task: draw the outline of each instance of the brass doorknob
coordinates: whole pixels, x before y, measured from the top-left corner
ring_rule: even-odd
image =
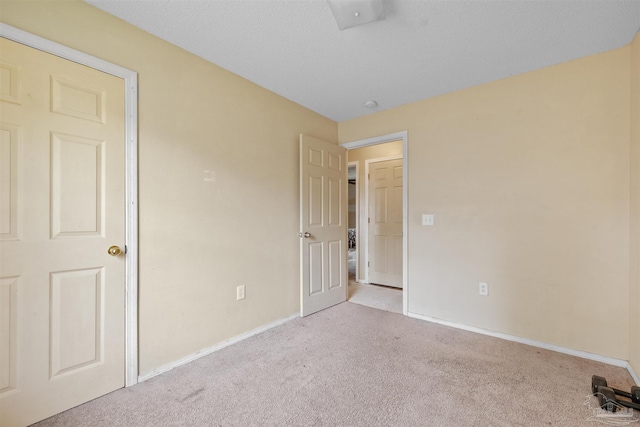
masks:
[[[113,256],[117,256],[121,253],[121,249],[119,247],[114,245],[108,248],[108,254]]]

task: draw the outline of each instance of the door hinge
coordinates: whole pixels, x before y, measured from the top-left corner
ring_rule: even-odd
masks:
[[[368,219],[368,223],[370,223],[370,216]]]
[[[369,260],[367,263],[367,267],[370,267],[370,263]]]

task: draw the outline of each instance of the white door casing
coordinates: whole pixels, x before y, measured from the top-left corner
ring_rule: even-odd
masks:
[[[2,43],[2,93],[0,161],[0,195],[4,209],[0,213],[2,258],[0,264],[0,364],[0,424],[8,426],[29,424],[89,400],[125,385],[125,123],[124,80],[3,38]],[[108,255],[107,247],[118,245],[124,252],[118,256]]]
[[[403,162],[401,158],[390,160],[368,162],[368,219],[368,281],[372,283],[401,288],[403,283]]]
[[[300,229],[301,251],[301,316],[308,315],[342,302],[346,301],[348,289],[347,270],[347,175],[346,149],[339,146],[304,135],[300,135]]]

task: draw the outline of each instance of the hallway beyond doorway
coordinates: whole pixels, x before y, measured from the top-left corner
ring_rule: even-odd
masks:
[[[370,284],[358,283],[350,279],[348,290],[348,301],[354,303],[386,311],[402,314],[403,302],[403,294],[402,289]]]

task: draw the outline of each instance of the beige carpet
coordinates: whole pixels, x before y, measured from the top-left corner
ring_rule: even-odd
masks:
[[[41,422],[38,426],[585,426],[591,413],[583,404],[590,391],[591,374],[604,375],[617,388],[629,389],[633,380],[624,369],[442,326],[347,302],[308,317],[294,320],[133,387],[115,392]]]

